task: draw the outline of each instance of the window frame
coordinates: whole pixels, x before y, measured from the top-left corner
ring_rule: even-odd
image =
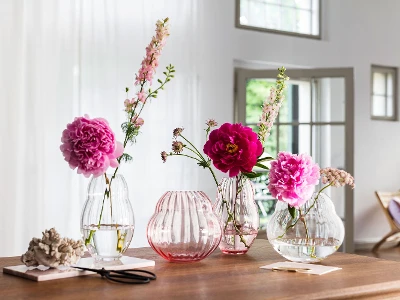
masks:
[[[396,67],[392,67],[377,65],[371,65],[370,74],[370,116],[371,120],[392,121],[398,121],[398,103],[397,105],[398,100],[397,95],[398,97],[398,78],[397,74],[398,72]],[[373,98],[374,94],[373,85],[374,81],[373,77],[375,72],[387,74],[392,74],[394,79],[393,80],[393,108],[392,106],[393,112],[393,116],[379,116],[373,115]],[[385,105],[387,101],[387,90],[385,96]],[[387,81],[385,78],[385,86],[387,86]]]
[[[319,2],[319,6],[318,17],[319,21],[318,28],[318,35],[306,34],[299,33],[281,30],[265,28],[266,27],[260,27],[240,24],[240,1],[242,0],[235,0],[235,27],[239,29],[243,29],[262,32],[265,32],[290,36],[303,38],[307,38],[321,40],[322,38],[321,32],[322,30],[321,19],[322,21],[322,1],[320,0],[313,0]]]
[[[351,174],[354,174],[354,68],[330,68],[328,69],[296,69],[288,70],[287,74],[293,80],[308,80],[316,78],[344,78],[345,82],[345,97],[346,101],[344,122],[338,122],[345,124],[346,135],[345,136],[345,170]],[[246,124],[246,84],[248,79],[267,78],[273,78],[277,75],[277,70],[259,70],[239,68],[235,68],[234,113],[234,121]],[[352,189],[345,188],[344,215],[344,220],[346,233],[343,246],[344,251],[350,253],[354,253],[354,193]],[[336,122],[315,122],[311,119],[311,124],[318,125],[329,125]],[[297,122],[292,122],[294,126]]]

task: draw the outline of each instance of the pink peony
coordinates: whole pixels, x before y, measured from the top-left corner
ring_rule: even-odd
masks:
[[[303,154],[298,155],[287,152],[280,152],[276,161],[272,161],[269,176],[269,183],[268,187],[272,196],[277,199],[288,203],[292,207],[298,208],[303,204],[311,197],[314,190],[314,186],[319,183],[320,171],[318,164],[314,163],[309,155]]]
[[[121,156],[124,150],[123,145],[115,140],[115,137],[106,120],[102,118],[97,118],[91,119],[86,115],[83,117],[77,117],[72,123],[68,124],[66,129],[63,132],[61,140],[62,144],[60,148],[66,161],[67,161],[72,169],[78,168],[76,173],[82,174],[86,177],[92,175],[95,177],[102,175],[110,166],[114,168],[118,166],[117,158]]]
[[[203,149],[204,153],[210,157],[215,167],[222,172],[229,172],[229,176],[232,177],[236,176],[240,172],[251,172],[257,162],[257,158],[263,153],[262,143],[257,139],[257,135],[251,128],[243,126],[240,123],[236,124],[225,123],[218,129],[213,130],[210,134],[209,139],[205,144]]]

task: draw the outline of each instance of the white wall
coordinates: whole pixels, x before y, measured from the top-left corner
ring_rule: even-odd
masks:
[[[212,198],[216,192],[210,175],[190,162],[172,159],[166,164],[160,163],[159,152],[170,147],[170,130],[182,125],[199,146],[203,143],[202,124],[206,118],[215,118],[221,123],[233,120],[233,70],[238,61],[261,62],[263,66],[286,65],[290,76],[290,67],[355,67],[355,176],[357,186],[355,192],[355,236],[357,241],[374,241],[381,237],[388,228],[374,195],[374,190],[397,190],[400,186],[400,159],[396,156],[400,141],[396,134],[400,127],[398,122],[371,121],[369,116],[370,64],[398,66],[400,62],[400,41],[398,37],[400,0],[323,0],[323,40],[314,40],[238,29],[234,28],[235,0],[198,0],[100,1],[91,7],[84,1],[87,14],[82,15],[84,44],[69,44],[68,36],[59,36],[50,17],[56,12],[62,17],[55,18],[59,27],[67,26],[66,33],[76,34],[76,20],[67,21],[74,13],[77,1],[67,10],[57,6],[55,10],[40,9],[49,5],[67,3],[48,1],[33,2],[20,0],[6,0],[0,4],[1,14],[0,29],[9,42],[0,48],[0,98],[2,106],[1,124],[1,137],[7,146],[2,148],[3,165],[0,187],[2,194],[0,198],[0,233],[3,239],[0,255],[19,255],[25,250],[31,237],[40,235],[40,231],[54,225],[66,236],[79,236],[79,218],[86,182],[68,169],[59,152],[59,136],[63,128],[74,116],[89,113],[94,116],[108,117],[115,129],[124,120],[121,111],[124,98],[122,90],[132,81],[152,32],[154,20],[170,15],[172,24],[171,36],[162,59],[163,65],[170,62],[176,65],[178,75],[145,115],[146,127],[133,151],[140,159],[122,170],[128,179],[131,197],[137,219],[137,227],[132,246],[146,246],[145,227],[158,199],[166,189],[202,189]],[[160,177],[154,182],[152,171],[157,171]],[[38,77],[46,68],[49,72],[45,77]],[[47,115],[52,127],[42,120]],[[73,68],[77,61],[80,68],[77,73]],[[21,124],[21,118],[35,121]],[[59,58],[52,56],[53,52],[59,53]],[[74,56],[81,55],[81,61]]]

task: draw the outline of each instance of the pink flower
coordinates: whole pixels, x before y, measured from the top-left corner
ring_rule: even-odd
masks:
[[[63,132],[61,140],[62,144],[60,148],[66,161],[67,161],[72,169],[77,168],[77,173],[82,174],[86,177],[92,175],[95,177],[102,175],[110,166],[114,168],[118,166],[117,158],[121,156],[124,150],[123,145],[115,140],[114,134],[105,119],[101,118],[90,119],[86,114],[84,117],[77,117],[72,123],[68,124],[66,129]]]
[[[146,98],[146,94],[143,92],[138,92],[137,95],[138,102],[139,101],[143,103],[145,102]]]
[[[287,152],[280,152],[276,161],[272,161],[269,176],[269,183],[268,188],[272,196],[277,199],[288,203],[292,207],[298,208],[303,204],[311,197],[314,190],[314,186],[318,184],[320,175],[320,169],[318,164],[314,163],[309,155],[303,154],[298,155]]]
[[[135,115],[132,119],[132,123],[139,127],[143,125],[144,125],[144,119],[139,117],[135,114]]]
[[[159,56],[161,55],[161,52],[166,43],[166,39],[169,35],[169,29],[168,18],[162,21],[157,21],[156,26],[156,35],[152,37],[150,44],[146,48],[146,56],[143,60],[140,68],[136,77],[135,85],[144,84],[145,80],[151,85],[154,74],[158,65]]]
[[[251,172],[257,161],[257,158],[262,154],[263,150],[261,143],[257,138],[257,134],[253,132],[251,128],[243,126],[240,123],[236,124],[225,123],[218,129],[213,130],[210,134],[209,139],[204,146],[203,152],[210,157],[215,167],[222,172],[229,172],[229,176],[232,177],[236,176],[240,172]]]

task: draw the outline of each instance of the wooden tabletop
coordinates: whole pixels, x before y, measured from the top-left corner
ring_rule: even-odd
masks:
[[[285,260],[277,254],[266,240],[257,240],[247,254],[235,256],[222,254],[218,249],[207,258],[199,262],[191,263],[169,263],[157,255],[151,248],[129,249],[126,254],[132,256],[155,260],[157,266],[148,268],[157,274],[157,280],[145,285],[129,285],[114,283],[94,275],[40,282],[36,282],[6,274],[0,273],[0,299],[185,299],[349,299],[400,299],[400,263],[391,261],[349,254],[339,253],[334,254],[321,263],[325,265],[341,267],[341,270],[323,275],[313,275],[265,270],[258,267]],[[0,258],[0,267],[22,264],[16,256],[11,258]]]

